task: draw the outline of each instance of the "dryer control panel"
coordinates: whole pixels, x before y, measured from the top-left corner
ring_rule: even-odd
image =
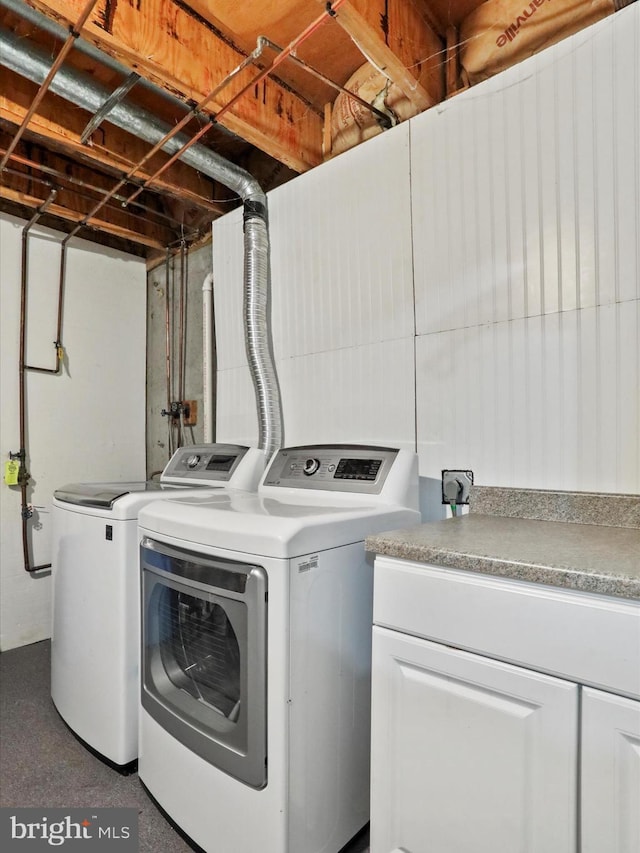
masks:
[[[397,449],[360,445],[309,445],[281,449],[274,457],[263,481],[263,486],[370,494],[379,494],[399,452]]]

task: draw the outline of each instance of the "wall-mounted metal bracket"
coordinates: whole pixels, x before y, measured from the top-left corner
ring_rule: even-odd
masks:
[[[86,145],[91,136],[110,112],[128,93],[140,79],[140,75],[133,71],[114,92],[107,99],[100,108],[94,115],[85,128],[80,138],[81,144]]]

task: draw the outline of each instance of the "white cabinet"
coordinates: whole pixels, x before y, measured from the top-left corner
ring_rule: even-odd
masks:
[[[375,567],[372,702],[371,853],[626,853],[640,852],[640,602],[486,576],[378,556]]]
[[[640,849],[640,702],[584,687],[582,703],[582,785],[581,789],[582,841],[581,853],[638,853]]]
[[[576,781],[578,746],[578,689],[575,684],[380,628],[373,628],[372,802],[371,853],[496,853],[500,851],[535,853],[576,853]]]

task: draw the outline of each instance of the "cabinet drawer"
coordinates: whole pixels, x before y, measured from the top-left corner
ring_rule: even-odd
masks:
[[[555,675],[633,698],[640,698],[640,602],[626,600],[512,580],[508,580],[385,557],[377,557],[375,563],[374,624]]]

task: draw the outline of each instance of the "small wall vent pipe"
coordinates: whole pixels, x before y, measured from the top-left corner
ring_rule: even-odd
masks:
[[[204,443],[212,443],[214,432],[213,425],[215,420],[213,414],[213,390],[214,364],[213,331],[213,274],[209,273],[205,278],[202,287],[202,294],[203,304],[202,308],[203,328],[203,417]]]

